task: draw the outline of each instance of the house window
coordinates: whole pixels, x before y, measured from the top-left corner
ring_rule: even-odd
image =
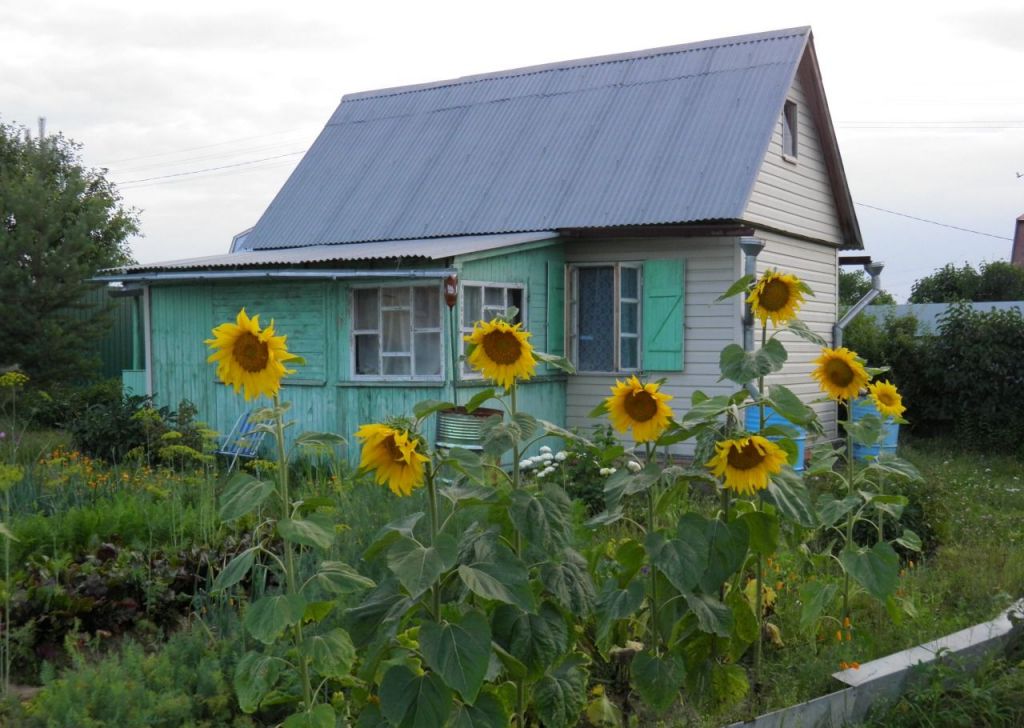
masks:
[[[635,371],[641,368],[641,288],[642,284],[641,267],[633,264],[575,265],[571,270],[571,326],[572,356],[578,370],[589,372]]]
[[[787,100],[785,103],[782,118],[782,132],[783,156],[794,161],[798,155],[798,117],[797,112],[798,108],[795,101]]]
[[[525,323],[524,312],[524,294],[522,286],[509,286],[466,283],[462,284],[461,308],[462,322],[461,327],[463,335],[469,335],[477,321],[489,321],[504,314],[511,307],[517,308],[517,315],[512,319],[513,323]],[[464,377],[480,377],[480,373],[471,367],[464,360],[462,372]],[[463,340],[463,354],[465,354],[465,341]]]
[[[353,290],[354,325],[353,330],[353,373],[355,377],[409,379],[440,379],[442,374],[441,287],[434,286],[362,288]]]

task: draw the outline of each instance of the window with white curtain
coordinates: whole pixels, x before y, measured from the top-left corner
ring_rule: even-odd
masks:
[[[394,287],[358,288],[353,290],[352,370],[354,378],[393,379],[442,379],[442,359],[441,290],[439,285]]]

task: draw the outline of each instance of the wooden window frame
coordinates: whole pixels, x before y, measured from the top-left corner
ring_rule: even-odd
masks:
[[[464,337],[472,333],[474,327],[465,325],[465,304],[466,300],[465,291],[466,287],[481,289],[481,314],[486,320],[486,312],[489,307],[497,312],[497,307],[486,305],[484,289],[489,288],[499,288],[504,290],[505,298],[505,308],[498,312],[503,314],[509,304],[508,291],[513,290],[520,291],[519,319],[522,323],[524,329],[528,327],[527,314],[527,285],[520,283],[492,282],[469,280],[459,282],[458,310],[457,314],[460,337],[460,351],[462,364],[459,373],[459,378],[463,380],[476,380],[483,379],[482,373],[469,366],[465,359],[465,353],[466,343]]]
[[[795,164],[798,160],[799,142],[799,108],[796,100],[786,99],[781,119],[782,127],[782,155],[785,160]]]
[[[349,301],[352,324],[349,339],[349,368],[351,381],[379,382],[383,381],[408,382],[443,382],[446,378],[446,370],[444,336],[444,298],[441,283],[432,284],[428,283],[404,284],[366,285],[351,286],[349,293]],[[409,310],[409,322],[410,350],[406,352],[388,352],[408,357],[410,362],[410,374],[384,374],[385,354],[383,344],[383,314],[385,310]],[[376,329],[359,329],[356,325],[356,297],[358,291],[375,290],[381,297],[383,290],[405,288],[409,290],[409,306],[382,306],[378,297]],[[415,373],[416,357],[416,334],[435,333],[438,339],[439,373],[430,375],[419,375]],[[438,295],[438,327],[417,327],[415,323],[414,301],[416,288],[435,288]],[[376,335],[378,339],[378,374],[358,374],[357,369],[356,337],[359,335]]]
[[[568,263],[569,301],[569,319],[568,324],[570,361],[577,366],[577,374],[636,374],[643,371],[643,261],[605,261],[601,262]],[[579,280],[578,271],[583,268],[608,268],[613,268],[614,304],[614,365],[612,370],[585,370],[579,368]],[[637,297],[625,299],[626,303],[635,302],[637,306],[637,332],[624,334],[628,338],[635,338],[637,342],[637,366],[633,368],[624,368],[621,364],[621,350],[623,334],[621,330],[621,318],[623,298],[621,294],[621,268],[635,269],[637,273]]]

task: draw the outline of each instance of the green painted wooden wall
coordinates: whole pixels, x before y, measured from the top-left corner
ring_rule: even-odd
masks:
[[[286,380],[281,397],[291,403],[291,418],[297,422],[290,435],[306,430],[329,430],[351,439],[359,425],[411,413],[414,403],[426,399],[452,400],[453,388],[449,375],[439,382],[352,381],[349,361],[351,318],[349,313],[352,281],[209,282],[151,287],[151,319],[154,392],[158,403],[175,407],[182,398],[194,402],[206,423],[225,434],[241,412],[253,406],[216,379],[214,365],[205,363],[209,352],[204,342],[215,325],[233,319],[243,305],[250,315],[260,314],[261,325],[274,320],[277,333],[287,335],[289,349],[305,357],[307,364]],[[540,245],[492,256],[471,256],[453,261],[463,280],[523,284],[526,288],[527,319],[536,348],[546,348],[547,282],[552,268],[564,265],[561,245]],[[520,388],[520,408],[561,425],[565,420],[565,384],[563,376],[544,373]],[[457,383],[459,402],[464,402],[484,387],[483,381],[465,381]],[[373,285],[409,284],[409,279],[374,279]],[[445,371],[450,372],[450,336],[445,332]],[[358,448],[352,445],[349,456],[356,457]],[[432,436],[432,423],[426,428]]]

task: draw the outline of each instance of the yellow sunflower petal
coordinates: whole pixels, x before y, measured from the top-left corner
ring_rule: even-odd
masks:
[[[217,364],[217,374],[223,383],[232,387],[236,393],[242,390],[247,401],[263,395],[272,397],[278,394],[282,377],[295,372],[285,368],[283,363],[296,357],[287,351],[286,336],[274,336],[273,323],[264,330],[259,329],[259,314],[250,318],[243,307],[236,317],[235,323],[223,323],[212,330],[213,338],[204,341],[213,351],[206,361]]]
[[[902,403],[902,398],[895,385],[886,381],[884,382],[878,382],[868,385],[869,394],[877,410],[884,416],[901,417],[906,408]]]
[[[716,454],[705,464],[715,476],[723,478],[725,488],[733,490],[740,494],[753,496],[757,491],[767,488],[771,475],[778,473],[787,462],[786,452],[773,442],[761,436],[755,435],[748,437],[723,441],[716,444]]]
[[[393,493],[400,496],[409,496],[414,489],[422,486],[425,476],[425,464],[430,459],[418,451],[419,440],[407,432],[381,424],[368,424],[360,427],[356,434],[357,439],[362,440],[360,467],[374,472],[375,481],[379,484],[388,486]]]
[[[856,353],[842,347],[837,349],[823,348],[820,356],[815,361],[816,367],[810,375],[818,381],[822,390],[835,400],[848,400],[856,397],[863,388],[867,386],[870,378],[864,367],[857,358]]]
[[[528,380],[535,374],[536,364],[532,347],[528,340],[531,334],[521,330],[521,324],[512,325],[498,319],[487,322],[476,322],[472,334],[463,338],[475,346],[467,361],[475,369],[479,370],[486,378],[509,390],[516,380]]]
[[[763,327],[770,318],[775,327],[795,318],[798,310],[804,301],[804,296],[799,278],[794,275],[780,273],[769,268],[757,281],[747,299],[755,316],[761,321]]]
[[[667,428],[673,415],[671,408],[665,403],[674,397],[659,391],[660,387],[655,383],[644,384],[634,375],[624,382],[617,381],[611,389],[612,394],[606,400],[610,420],[616,431],[624,432],[631,429],[633,439],[637,442],[645,442],[656,441]]]

